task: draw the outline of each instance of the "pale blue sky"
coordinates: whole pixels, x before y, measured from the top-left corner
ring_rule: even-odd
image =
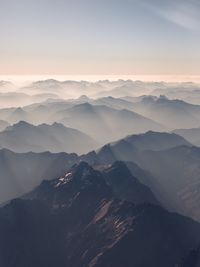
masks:
[[[131,74],[200,74],[200,3],[194,0],[69,0],[0,0],[0,74],[85,74],[89,75],[94,74],[124,75]]]

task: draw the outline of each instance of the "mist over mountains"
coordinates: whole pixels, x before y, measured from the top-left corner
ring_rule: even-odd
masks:
[[[5,81],[0,82],[0,266],[5,267],[47,267],[51,266],[70,267],[197,267],[199,263],[200,227],[200,106],[199,98],[200,84],[190,83],[147,82],[127,80],[110,81],[104,80],[95,82],[83,81],[59,81],[51,79],[50,80],[38,81],[20,87]]]
[[[71,128],[67,128],[63,125],[59,123],[55,123],[51,125],[43,124],[36,126],[30,124],[24,121],[21,121],[11,126],[7,127],[4,131],[0,132],[0,139],[1,147],[11,150],[15,152],[27,152],[31,151],[34,152],[41,152],[48,151],[56,153],[57,152],[65,152],[82,154],[87,152],[98,147],[98,145],[92,138],[81,132],[77,130]]]
[[[64,99],[74,99],[86,94],[88,97],[96,99],[110,96],[116,98],[120,98],[129,96],[133,98],[144,95],[153,95],[159,97],[160,95],[164,95],[170,99],[179,99],[194,104],[199,104],[200,84],[192,82],[153,82],[149,82],[126,80],[119,80],[115,81],[103,80],[94,82],[84,81],[60,81],[52,79],[30,82],[25,85],[16,85],[13,83],[6,81],[0,81],[0,107],[14,106],[27,105],[32,103],[44,101],[48,99],[55,99],[59,98]]]

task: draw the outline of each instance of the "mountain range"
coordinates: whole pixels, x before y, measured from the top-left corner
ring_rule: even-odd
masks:
[[[92,152],[82,158],[95,165],[102,164],[112,164],[114,161],[119,160],[125,161],[132,170],[133,176],[135,168],[132,164],[137,164],[141,169],[145,171],[145,175],[138,176],[138,179],[149,187],[163,206],[170,210],[175,211],[194,218],[195,219],[200,220],[200,215],[199,204],[200,196],[199,183],[200,149],[191,145],[191,144],[182,137],[175,134],[149,132],[143,135],[134,135],[121,140],[117,142],[106,145],[96,152]]]
[[[30,152],[28,151],[37,152],[42,152],[47,151],[54,152],[66,152],[70,153],[74,152],[80,154],[85,153],[98,147],[98,144],[92,138],[85,134],[77,130],[70,128],[66,128],[63,124],[55,123],[51,125],[43,124],[36,126],[28,123],[24,121],[21,121],[18,123],[8,127],[2,132],[0,132],[0,147],[5,148],[11,150],[15,152]]]
[[[200,124],[200,106],[191,104],[180,100],[171,100],[163,96],[158,97],[152,96],[141,96],[133,99],[133,97],[118,98],[110,97],[106,97],[95,99],[83,95],[79,98],[66,100],[60,99],[49,99],[39,103],[35,103],[27,106],[15,108],[0,109],[0,119],[5,121],[11,124],[16,123],[22,120],[26,121],[32,124],[43,124],[41,123],[51,124],[55,122],[63,123],[66,127],[70,127],[82,131],[91,136],[103,145],[104,144],[123,137],[129,134],[140,133],[150,130],[159,131],[169,131],[181,128],[189,129],[190,128],[197,128]],[[112,138],[107,137],[112,135]]]
[[[200,125],[200,106],[196,105],[190,104],[181,100],[175,99],[177,100],[171,100],[165,97],[166,96],[161,96],[157,98],[151,96],[147,96],[137,103],[133,103],[134,107],[133,110],[138,113],[142,115],[152,119],[163,125],[168,129],[187,128],[191,128]]]
[[[53,167],[55,168],[49,178],[56,177],[52,174],[60,173],[59,168],[67,170],[72,164],[77,163],[83,160],[94,166],[107,166],[118,160],[125,161],[133,176],[138,179],[142,183],[149,187],[159,201],[165,207],[193,217],[199,219],[198,194],[196,198],[192,188],[198,180],[198,164],[200,154],[197,148],[192,147],[192,145],[183,138],[175,134],[148,132],[146,134],[129,136],[117,142],[106,145],[97,151],[93,151],[81,156],[74,154],[68,154],[64,153],[54,154],[48,152],[44,153],[16,153],[6,150],[1,150],[2,166],[1,180],[8,183],[0,188],[6,188],[1,201],[3,202],[28,191],[34,188],[36,184],[41,182],[44,177],[45,171],[48,171],[48,167],[51,166],[50,171]],[[131,193],[134,187],[137,188],[137,183],[129,182],[128,178],[121,189],[116,188],[117,191],[122,191],[122,194],[127,195],[129,201],[131,198]],[[182,191],[191,189],[189,198],[193,206],[187,207],[186,203],[187,199],[184,200],[184,195],[189,193]],[[188,175],[191,175],[190,185],[189,189],[187,189],[187,183]],[[26,158],[26,169],[23,168],[23,163]],[[12,185],[13,178],[18,186]],[[188,173],[185,171],[187,168],[192,170]],[[18,185],[24,184],[22,190]],[[54,165],[54,159],[58,166]],[[10,198],[4,198],[7,194]],[[40,157],[40,161],[35,160]],[[67,163],[62,166],[63,162]],[[190,155],[187,151],[191,151]],[[39,171],[37,175],[37,168]],[[131,190],[129,194],[129,187]],[[27,182],[25,179],[28,177]],[[176,178],[176,184],[174,181]]]
[[[124,137],[126,135],[133,133],[140,133],[144,132],[148,129],[158,131],[164,130],[164,127],[152,120],[140,115],[136,113],[125,109],[121,110],[112,109],[106,106],[96,106],[86,103],[83,104],[75,105],[73,107],[58,113],[51,119],[59,121],[65,125],[73,128],[78,129],[86,133],[86,134],[90,134],[93,138],[102,143],[110,142],[110,141]]]
[[[104,80],[95,82],[83,81],[59,81],[50,79],[23,83],[23,86],[16,86],[9,82],[0,81],[0,267],[157,267],[200,267],[200,259],[200,127],[199,83],[185,83],[147,82],[125,80],[112,81]]]
[[[85,133],[95,139],[101,145],[123,137],[129,134],[136,133],[141,133],[148,130],[161,131],[165,130],[165,127],[158,123],[133,111],[126,109],[113,108],[103,105],[94,105],[86,103],[77,104],[77,101],[73,102],[74,101],[65,102],[67,101],[59,102],[47,102],[42,104],[32,105],[21,108],[0,109],[0,119],[4,120],[11,124],[16,124],[22,120],[32,124],[51,124],[55,122],[61,123],[69,128],[73,128]]]
[[[18,266],[36,266],[40,267],[49,266],[63,266],[77,267],[84,266],[97,267],[120,266],[163,267],[175,266],[187,255],[191,247],[196,247],[200,240],[200,225],[192,220],[174,213],[169,213],[160,206],[143,202],[135,204],[117,198],[113,194],[112,189],[106,181],[114,180],[115,174],[123,174],[126,167],[121,163],[116,162],[108,169],[101,171],[95,170],[86,163],[82,162],[80,164],[73,166],[71,170],[59,178],[49,181],[44,181],[41,185],[21,199],[14,200],[0,209],[0,262],[3,267]]]

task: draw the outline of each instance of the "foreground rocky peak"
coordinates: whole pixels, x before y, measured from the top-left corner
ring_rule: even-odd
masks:
[[[191,247],[196,247],[200,241],[200,224],[177,214],[169,213],[160,206],[144,203],[141,192],[145,192],[142,184],[138,182],[136,178],[131,175],[124,163],[120,162],[104,167],[102,171],[97,171],[84,162],[79,164],[74,166],[60,178],[49,181],[45,181],[33,191],[22,199],[13,200],[11,203],[0,209],[0,262],[2,267],[56,267],[130,267],[134,266],[149,267],[174,267],[188,252]],[[133,196],[139,193],[135,198],[135,204],[124,200],[124,191],[127,187],[127,180]],[[134,191],[134,186],[138,189]]]

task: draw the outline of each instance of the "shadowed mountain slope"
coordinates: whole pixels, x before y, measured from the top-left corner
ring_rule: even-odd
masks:
[[[70,267],[130,267],[134,266],[149,267],[174,267],[188,252],[191,247],[196,247],[200,239],[200,225],[192,220],[179,215],[167,212],[163,208],[149,204],[143,204],[135,205],[131,203],[115,199],[111,189],[106,183],[102,172],[96,171],[83,161],[60,178],[50,181],[45,181],[31,193],[25,196],[25,200],[15,200],[0,209],[0,263],[5,267],[30,266],[45,267],[49,266]],[[121,164],[116,164],[112,168],[120,168],[121,173]],[[107,175],[114,172],[111,168]]]
[[[0,204],[11,199],[18,197],[31,190],[36,186],[41,183],[42,179],[52,179],[59,176],[76,162],[78,156],[75,154],[69,154],[63,153],[53,154],[49,152],[39,153],[15,153],[5,149],[1,150],[0,151]]]

